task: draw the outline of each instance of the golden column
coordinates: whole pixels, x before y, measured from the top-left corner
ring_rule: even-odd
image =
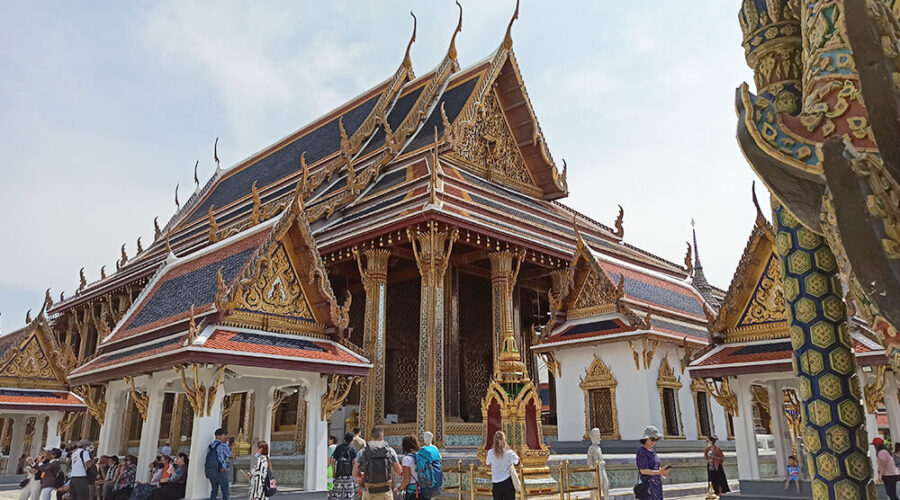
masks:
[[[353,252],[356,258],[365,292],[366,299],[363,338],[363,350],[373,366],[360,392],[360,424],[366,433],[376,425],[382,423],[384,418],[385,349],[386,299],[386,277],[388,260],[391,252],[387,249],[370,249],[364,251],[366,265],[364,270],[361,253],[354,248]]]
[[[521,252],[517,253],[507,250],[490,253],[491,269],[492,297],[492,321],[493,371],[496,375],[499,371],[500,356],[506,331],[514,332],[516,330],[513,324],[513,292],[523,255]]]
[[[453,245],[459,236],[457,228],[439,230],[437,223],[432,221],[427,224],[426,230],[407,228],[407,234],[413,249],[421,278],[421,294],[420,317],[417,400],[417,432],[420,437],[427,430],[433,432],[437,443],[443,443],[444,397],[444,303],[444,279]]]

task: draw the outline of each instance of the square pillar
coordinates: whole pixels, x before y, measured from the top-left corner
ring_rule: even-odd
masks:
[[[161,379],[161,374],[157,373],[150,376],[147,385],[148,406],[145,420],[142,426],[138,458],[136,479],[141,482],[149,482],[150,476],[149,466],[157,455],[163,405],[165,381]]]
[[[42,444],[44,439],[45,425],[47,418],[45,415],[35,415],[35,424],[33,436],[31,444],[31,449],[27,451],[31,457],[39,454],[42,449]]]
[[[218,377],[215,369],[203,368],[196,369],[197,379],[190,381],[186,391],[195,391],[197,385],[203,385],[198,394],[199,407],[192,407],[194,414],[191,436],[187,482],[185,492],[185,500],[208,499],[211,488],[204,470],[205,460],[209,444],[215,439],[215,430],[221,426],[221,421],[224,393],[224,389],[217,381]],[[208,396],[204,389],[208,387],[211,393],[214,386],[218,389]],[[208,407],[208,397],[213,399]]]
[[[386,276],[390,250],[381,248],[364,250],[366,265],[364,270],[359,250],[354,250],[365,291],[366,300],[363,337],[363,349],[366,356],[373,365],[368,376],[360,388],[360,423],[366,434],[374,425],[384,423],[384,393],[386,349],[385,329],[386,325]]]
[[[756,438],[752,410],[752,394],[749,380],[743,380],[738,376],[733,385],[733,389],[738,399],[738,415],[733,417],[734,434],[737,457],[739,479],[756,480],[760,479]]]
[[[267,380],[261,380],[254,390],[254,406],[252,435],[254,440],[263,440],[271,444],[271,438],[273,415],[272,413],[274,405],[274,387]]]
[[[774,444],[777,468],[779,475],[785,471],[787,457],[791,454],[786,451],[790,448],[786,432],[786,424],[783,405],[783,393],[778,383],[773,381],[766,384],[771,420],[771,430],[774,437]]]
[[[109,381],[106,392],[106,401],[107,405],[103,423],[101,426],[97,455],[118,455],[121,442],[123,427],[123,417],[125,413],[128,393],[124,382],[120,380]]]
[[[16,474],[19,457],[24,453],[26,422],[29,416],[23,415],[16,415],[13,419],[11,431],[12,435],[11,440],[9,457],[8,461],[7,474],[12,475]]]
[[[327,378],[316,377],[309,382],[307,391],[306,418],[307,425],[306,440],[304,482],[304,488],[307,492],[327,490],[327,481],[326,477],[327,465],[327,448],[328,422],[322,419],[322,398],[326,391]]]
[[[421,293],[417,393],[417,435],[422,436],[426,430],[435,434],[435,444],[443,444],[443,423],[445,414],[444,373],[444,279],[453,245],[458,237],[458,230],[454,228],[439,229],[437,223],[430,221],[423,230],[408,228],[407,234],[412,246],[421,277]]]
[[[886,381],[883,399],[888,418],[892,444],[900,442],[900,400],[898,400],[898,390],[899,392],[897,376],[889,369],[886,373]]]
[[[47,424],[47,429],[46,448],[59,448],[61,444],[61,436],[58,428],[64,412],[60,412],[51,412],[48,417]]]

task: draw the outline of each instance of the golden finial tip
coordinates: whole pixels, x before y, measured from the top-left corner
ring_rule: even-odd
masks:
[[[504,49],[508,50],[512,49],[513,41],[512,43],[511,30],[512,26],[515,20],[517,20],[519,15],[519,0],[516,0],[516,7],[512,17],[509,22],[506,32],[503,44]]]
[[[403,65],[407,68],[411,70],[412,66],[410,54],[411,48],[413,44],[416,40],[417,26],[417,19],[413,11],[410,11],[410,15],[411,15],[414,21],[413,31],[408,43],[406,50]]]
[[[458,24],[452,36],[449,50],[448,51],[448,57],[454,60],[458,59],[457,58],[457,51],[455,45],[456,36],[461,32],[462,28],[462,7],[459,1],[457,0],[455,2],[459,9],[459,17]]]

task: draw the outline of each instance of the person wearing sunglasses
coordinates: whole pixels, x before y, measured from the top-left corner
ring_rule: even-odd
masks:
[[[666,466],[661,468],[659,459],[654,449],[655,444],[663,436],[655,426],[647,426],[644,431],[640,439],[641,447],[637,449],[636,460],[640,475],[640,482],[647,485],[646,491],[647,493],[646,499],[653,500],[663,500],[662,479],[668,476],[671,466]]]

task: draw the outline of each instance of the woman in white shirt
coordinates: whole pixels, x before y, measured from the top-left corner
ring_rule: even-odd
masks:
[[[487,453],[486,460],[486,464],[491,466],[492,482],[492,495],[494,500],[515,500],[516,496],[516,491],[512,481],[510,470],[511,466],[518,465],[519,461],[518,455],[508,446],[505,433],[501,431],[497,431],[494,435],[492,448]]]
[[[402,451],[404,454],[401,460],[402,471],[403,470],[401,483],[399,489],[405,500],[427,499],[418,488],[418,473],[415,456],[420,447],[417,435],[411,434],[403,437],[402,442]]]

